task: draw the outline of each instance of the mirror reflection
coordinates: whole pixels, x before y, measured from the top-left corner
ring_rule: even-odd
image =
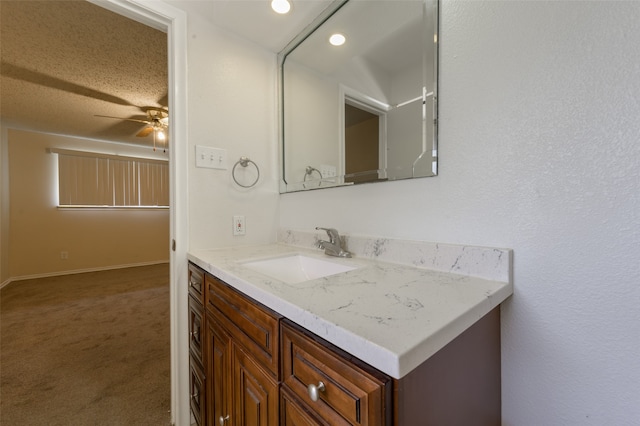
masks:
[[[321,17],[308,33],[299,35],[280,55],[280,86],[283,175],[282,192],[296,191],[437,175],[437,0],[411,0],[347,1],[339,0]],[[343,44],[334,45],[329,40],[337,35],[343,39]]]

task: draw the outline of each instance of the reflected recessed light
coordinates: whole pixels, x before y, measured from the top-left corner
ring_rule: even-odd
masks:
[[[344,35],[340,34],[334,34],[330,36],[329,41],[332,45],[337,46],[343,45],[345,43],[346,39]]]
[[[272,9],[276,12],[280,14],[285,14],[289,12],[291,8],[291,6],[288,0],[272,0],[271,5]]]

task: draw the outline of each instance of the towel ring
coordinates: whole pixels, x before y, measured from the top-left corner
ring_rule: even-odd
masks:
[[[258,181],[260,177],[260,171],[256,163],[248,158],[243,156],[235,163],[232,169],[232,177],[236,184],[242,187],[247,188],[253,187]],[[251,184],[247,185],[241,184],[237,179],[235,174],[237,165],[240,165],[245,168],[248,167],[249,163],[253,164],[256,169],[257,173],[257,177]]]
[[[307,182],[307,177],[311,176],[315,171],[319,175],[318,186],[321,186],[323,177],[321,172],[317,169],[311,166],[307,166],[306,169],[303,181],[303,187],[305,188],[307,187],[305,182]]]

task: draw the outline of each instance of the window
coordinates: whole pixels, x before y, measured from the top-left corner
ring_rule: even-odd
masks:
[[[49,150],[58,155],[58,174],[59,206],[88,207],[169,207],[169,177],[167,161],[129,157],[56,149]]]

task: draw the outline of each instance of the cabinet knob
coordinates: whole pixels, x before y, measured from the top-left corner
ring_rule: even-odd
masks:
[[[224,426],[225,422],[230,419],[230,415],[228,415],[224,417],[222,416],[219,417],[219,424],[220,426]]]
[[[313,384],[308,385],[308,392],[309,396],[312,400],[313,401],[317,401],[319,397],[319,393],[325,391],[325,385],[321,380],[317,385],[313,385]]]

